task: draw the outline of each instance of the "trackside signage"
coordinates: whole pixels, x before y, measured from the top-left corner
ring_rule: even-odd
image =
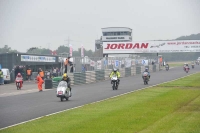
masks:
[[[186,40],[180,41],[176,40],[178,41],[153,41],[135,42],[104,42],[103,45],[103,52],[104,54],[119,53],[164,53],[183,52],[200,52],[200,40]]]

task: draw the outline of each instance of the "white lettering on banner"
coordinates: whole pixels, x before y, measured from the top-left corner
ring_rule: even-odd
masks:
[[[21,61],[26,62],[56,62],[56,57],[44,56],[39,56],[25,55],[21,55]]]
[[[106,39],[126,39],[123,37],[106,37]]]
[[[154,41],[136,42],[104,42],[103,45],[103,52],[104,54],[115,53],[161,53],[180,52],[195,52],[200,51],[200,40],[186,40],[184,41]],[[177,46],[174,46],[175,45]]]

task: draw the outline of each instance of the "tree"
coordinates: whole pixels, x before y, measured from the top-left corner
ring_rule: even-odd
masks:
[[[4,47],[2,48],[0,48],[0,53],[6,53],[19,52],[16,50],[12,50],[8,45],[4,45]]]
[[[29,48],[26,53],[31,54],[38,54],[51,55],[51,50],[50,49],[42,48],[42,49],[35,47],[31,47],[33,48]]]
[[[59,46],[56,51],[58,56],[59,54],[63,53],[69,53],[69,47],[67,47],[63,45],[61,46]]]

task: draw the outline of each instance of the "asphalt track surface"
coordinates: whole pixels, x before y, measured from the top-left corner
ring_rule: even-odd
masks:
[[[168,71],[163,70],[158,72],[151,73],[151,77],[150,81],[148,85],[144,85],[142,80],[141,75],[136,75],[134,76],[121,78],[120,84],[118,90],[112,90],[111,84],[109,80],[88,84],[72,86],[72,96],[69,101],[65,101],[61,102],[59,98],[56,97],[56,89],[46,90],[42,92],[38,92],[37,88],[34,89],[34,91],[29,91],[28,93],[24,93],[20,94],[21,93],[16,94],[15,90],[12,96],[12,92],[8,95],[0,95],[0,129],[19,123],[40,117],[60,111],[72,108],[86,104],[98,101],[112,97],[118,95],[143,88],[179,78],[190,74],[195,73],[200,71],[200,66],[195,66],[195,69],[190,70],[189,73],[183,71],[182,67],[177,67],[173,68]],[[24,84],[24,88],[26,88],[25,86]],[[0,88],[1,90],[1,85]]]

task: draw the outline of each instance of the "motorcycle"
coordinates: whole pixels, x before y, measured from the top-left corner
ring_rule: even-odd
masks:
[[[192,64],[192,69],[194,69],[194,64]]]
[[[190,68],[189,67],[185,67],[185,72],[188,73]]]
[[[165,67],[167,72],[169,70],[169,66],[168,66]]]
[[[118,79],[116,75],[113,75],[111,79],[112,84],[113,86],[112,85],[113,90],[117,90],[118,88]]]
[[[19,77],[17,77],[15,81],[16,82],[17,90],[21,90],[23,79]]]
[[[61,81],[58,85],[57,90],[56,92],[58,93],[56,94],[58,98],[59,97],[62,102],[64,98],[65,99],[68,100],[70,96],[70,92],[71,94],[69,87],[68,89],[67,82],[65,81]]]
[[[149,80],[149,77],[148,72],[144,72],[143,75],[143,79],[144,85],[147,85]]]

